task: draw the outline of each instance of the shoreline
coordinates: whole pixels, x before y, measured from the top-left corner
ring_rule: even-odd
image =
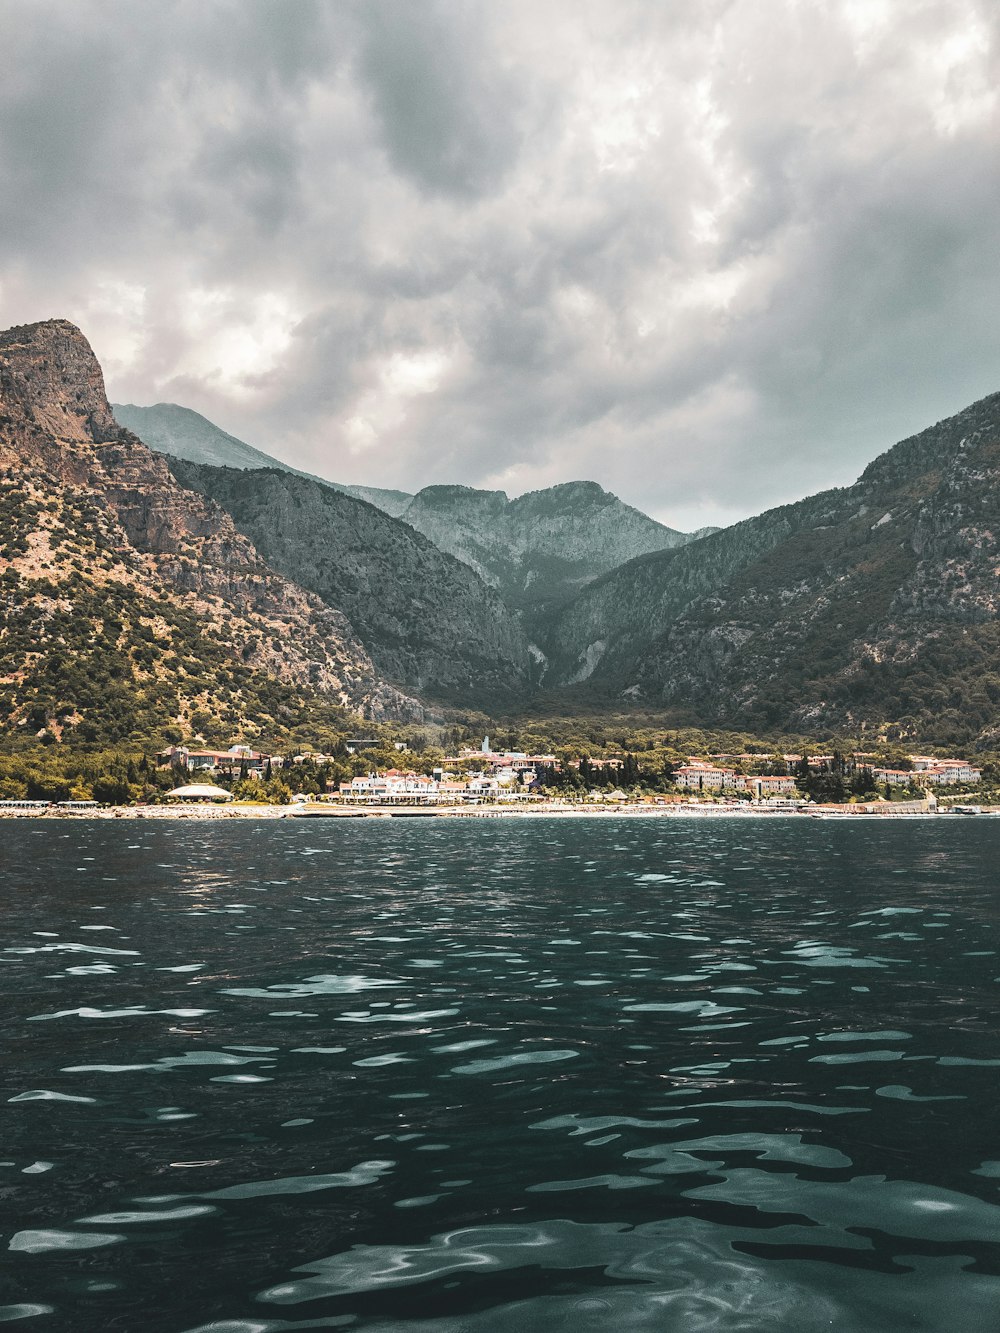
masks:
[[[552,802],[530,808],[389,806],[360,808],[323,805],[159,805],[68,810],[55,807],[36,809],[0,809],[0,819],[69,821],[98,820],[199,821],[341,819],[527,819],[548,817],[569,818],[659,818],[738,819],[755,818],[884,819],[986,816],[1000,816],[1000,806],[981,806],[972,810],[934,809],[915,809],[911,803],[888,804],[884,809],[854,806],[808,806],[789,808],[679,804],[660,806],[638,805],[600,806],[566,805]]]

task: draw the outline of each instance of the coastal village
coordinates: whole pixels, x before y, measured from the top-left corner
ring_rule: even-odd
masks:
[[[680,812],[816,812],[895,814],[939,812],[980,813],[994,809],[996,773],[966,759],[894,751],[806,753],[749,751],[690,754],[671,748],[590,756],[563,747],[558,753],[494,748],[487,734],[479,745],[457,745],[453,754],[382,734],[337,738],[330,752],[301,747],[286,755],[235,742],[224,749],[177,743],[128,763],[117,776],[41,783],[7,778],[0,786],[0,815],[43,813],[83,814],[104,808],[158,811],[219,807],[231,813],[291,808],[291,813],[487,813],[604,810]]]
[[[186,781],[167,794],[178,800],[231,799],[232,791],[216,783],[256,783],[283,776],[295,802],[309,801],[350,807],[498,805],[528,807],[551,802],[568,785],[577,801],[662,805],[720,802],[778,809],[798,808],[808,803],[811,780],[825,774],[847,782],[866,809],[875,801],[910,796],[927,808],[935,809],[941,789],[975,787],[982,779],[982,769],[964,759],[913,754],[905,757],[906,767],[889,766],[870,753],[804,755],[718,754],[707,757],[692,756],[671,771],[668,791],[643,792],[634,756],[559,761],[555,755],[492,749],[487,735],[478,749],[464,748],[427,772],[400,766],[371,768],[346,780],[328,780],[320,791],[299,791],[297,778],[308,769],[314,772],[334,763],[334,756],[308,750],[289,756],[268,754],[238,743],[223,751],[172,745],[156,756],[158,766],[185,774]],[[349,755],[363,757],[383,744],[374,738],[351,738],[343,746]],[[409,751],[405,742],[393,746],[402,765]],[[567,784],[567,769],[577,770]]]

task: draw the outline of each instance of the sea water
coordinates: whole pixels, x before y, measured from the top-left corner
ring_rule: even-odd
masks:
[[[0,827],[2,874],[0,1176],[0,1320],[39,1329],[262,1333],[309,1328],[427,1331],[752,1330],[997,1330],[1000,1322],[1000,823],[984,820],[871,821],[639,819],[199,822],[21,821]]]

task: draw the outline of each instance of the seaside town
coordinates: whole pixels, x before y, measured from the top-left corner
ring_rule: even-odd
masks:
[[[175,744],[144,758],[116,780],[84,781],[48,789],[17,782],[0,784],[0,814],[86,813],[105,808],[168,811],[221,808],[230,814],[262,810],[300,814],[556,812],[617,809],[632,812],[921,814],[926,813],[993,813],[993,774],[963,758],[896,753],[891,764],[877,753],[693,753],[682,762],[626,752],[596,757],[493,748],[487,735],[479,746],[460,746],[452,755],[376,735],[339,739],[332,753],[303,748],[292,754],[268,753],[237,741],[225,750]]]
[[[633,753],[596,758],[493,749],[487,735],[478,748],[465,747],[440,759],[412,753],[407,742],[374,737],[345,738],[333,754],[305,749],[290,755],[268,753],[237,742],[224,750],[172,744],[144,761],[153,785],[138,799],[136,784],[121,783],[117,792],[79,784],[55,800],[39,792],[0,796],[0,814],[95,811],[102,806],[151,806],[161,811],[183,807],[290,808],[292,813],[359,814],[378,812],[471,813],[597,809],[675,812],[821,812],[862,814],[983,813],[992,807],[978,803],[983,768],[962,758],[908,754],[889,765],[875,753],[716,753],[646,771]],[[384,763],[389,746],[396,762]],[[346,765],[356,771],[344,778]]]

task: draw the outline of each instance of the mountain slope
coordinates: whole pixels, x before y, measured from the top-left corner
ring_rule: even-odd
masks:
[[[400,517],[441,550],[470,566],[522,616],[529,632],[592,580],[616,566],[643,553],[665,549],[697,539],[714,528],[687,535],[661,525],[591,482],[572,482],[509,499],[503,491],[485,491],[463,486],[430,486],[413,496],[401,491],[332,482],[291,467],[227,433],[199,413],[176,404],[162,403],[147,407],[125,404],[113,405],[117,419],[157,451],[195,464],[251,470],[275,469],[316,482],[369,503],[393,517]]]
[[[529,655],[522,629],[500,598],[465,564],[439,550],[428,539],[373,506],[317,482],[273,469],[251,473],[169,460],[179,482],[212,497],[222,505],[268,563],[346,613],[380,672],[397,682],[440,697],[483,702],[507,700],[524,692],[529,682]]]
[[[117,421],[138,436],[153,450],[196,463],[243,469],[273,468],[315,480],[375,505],[391,515],[398,515],[412,497],[406,492],[363,486],[345,486],[290,467],[223,430],[194,410],[171,403],[161,403],[146,407],[129,404],[113,404],[112,409]]]
[[[689,538],[658,523],[591,482],[571,482],[509,499],[504,491],[484,491],[462,486],[431,486],[420,491],[405,508],[400,517],[446,551],[466,562],[501,593],[508,605],[519,611],[530,634],[536,635],[554,610],[602,573],[642,553],[684,544]]]
[[[380,716],[418,713],[417,705],[383,683],[346,618],[269,568],[219,505],[178,485],[163,460],[113,419],[99,366],[83,334],[67,321],[53,320],[0,332],[0,722],[7,728],[101,740],[170,729],[182,735],[214,725],[228,733],[252,724],[278,734],[306,713],[332,721],[346,705]]]
[[[776,509],[683,548],[634,560],[593,585],[559,615],[545,641],[552,684],[588,680],[593,690],[632,695],[680,709],[698,722],[811,730],[832,726],[859,728],[894,720],[899,732],[942,742],[992,736],[1000,727],[1000,395],[995,395],[899,444],[871,464],[855,484]]]

